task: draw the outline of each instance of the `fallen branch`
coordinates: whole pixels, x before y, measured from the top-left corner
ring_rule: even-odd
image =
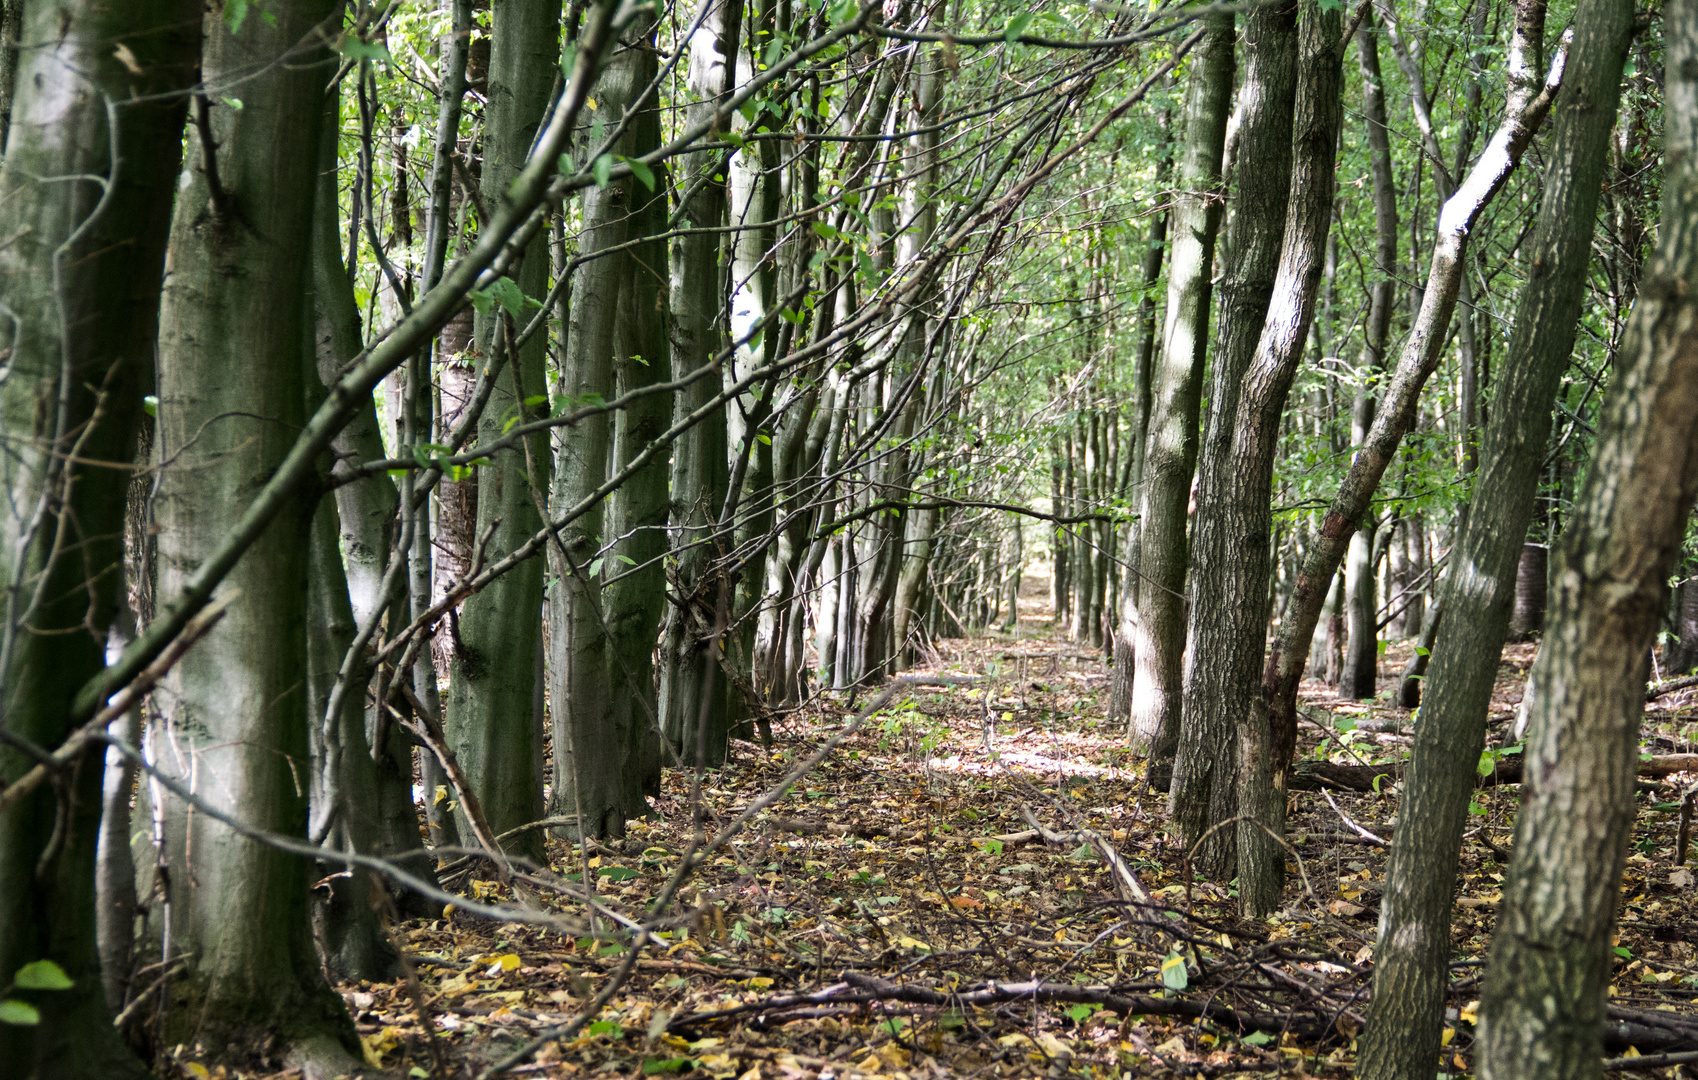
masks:
[[[1673,692],[1698,685],[1698,675],[1693,675],[1663,682],[1649,688],[1646,694],[1646,701],[1649,702]]]
[[[1101,1005],[1127,1017],[1136,1014],[1178,1016],[1210,1020],[1245,1031],[1258,1030],[1278,1034],[1289,1032],[1306,1039],[1320,1039],[1335,1031],[1328,1019],[1303,1020],[1287,1015],[1254,1013],[1225,1007],[1213,996],[1204,1001],[1118,992],[1106,986],[1080,986],[1040,981],[1009,983],[990,982],[981,987],[955,992],[941,991],[914,985],[903,985],[849,971],[844,981],[812,994],[777,995],[750,1003],[677,1017],[668,1023],[667,1032],[676,1033],[716,1021],[754,1014],[753,1026],[774,1026],[798,1017],[783,1015],[792,1011],[831,1005],[851,1005],[892,1002],[959,1009],[965,1006],[986,1006],[1014,1002],[1077,1003]]]
[[[1289,790],[1318,791],[1329,789],[1364,793],[1376,791],[1375,782],[1378,777],[1381,785],[1402,780],[1408,761],[1372,766],[1348,765],[1322,761],[1302,761],[1293,768],[1288,784]],[[1638,775],[1642,778],[1660,778],[1687,772],[1698,772],[1698,754],[1671,754],[1646,757],[1639,762]],[[1521,783],[1524,768],[1519,756],[1499,759],[1491,773],[1475,776],[1475,787]]]

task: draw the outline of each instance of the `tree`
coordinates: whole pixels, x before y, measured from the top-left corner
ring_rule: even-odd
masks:
[[[1667,42],[1663,196],[1658,251],[1640,288],[1576,513],[1571,516],[1558,554],[1550,614],[1534,673],[1533,703],[1521,808],[1482,999],[1480,1061],[1483,1077],[1601,1077],[1603,1004],[1614,956],[1610,948],[1635,808],[1634,787],[1649,656],[1698,485],[1698,305],[1692,290],[1698,265],[1698,5],[1680,1],[1665,8]]]
[[[1154,382],[1138,492],[1139,532],[1134,566],[1136,618],[1121,633],[1131,632],[1133,664],[1129,728],[1133,744],[1150,744],[1151,769],[1172,757],[1178,729],[1182,648],[1184,639],[1187,506],[1195,463],[1201,390],[1213,293],[1214,247],[1224,207],[1221,172],[1234,72],[1234,30],[1231,16],[1212,15],[1208,35],[1192,56],[1183,114],[1187,120],[1176,179],[1170,263],[1160,364],[1152,373]],[[1167,746],[1155,742],[1162,731],[1171,734]]]
[[[1303,561],[1264,670],[1263,689],[1272,722],[1275,770],[1288,770],[1297,738],[1296,704],[1300,677],[1327,593],[1347,544],[1353,545],[1357,523],[1369,514],[1369,504],[1403,439],[1415,422],[1420,393],[1442,358],[1447,330],[1465,278],[1469,238],[1487,207],[1509,178],[1554,100],[1561,67],[1553,64],[1551,78],[1541,91],[1534,80],[1544,15],[1542,2],[1518,4],[1516,28],[1511,40],[1508,85],[1504,118],[1486,148],[1442,210],[1422,302],[1384,393],[1384,402],[1356,447],[1350,466]],[[1376,180],[1376,219],[1380,219],[1381,184]],[[1436,624],[1440,606],[1431,615]],[[1431,639],[1422,643],[1430,651]]]
[[[9,448],[0,460],[9,499],[0,520],[0,573],[6,600],[0,651],[0,781],[15,782],[69,734],[71,698],[102,667],[107,634],[122,594],[122,542],[128,470],[102,464],[132,460],[144,397],[153,387],[153,350],[171,195],[179,172],[185,99],[169,93],[191,83],[199,42],[199,5],[173,0],[139,0],[134,4],[7,5],[21,32],[8,150],[0,178],[0,222],[15,241],[0,248],[0,300],[9,314],[0,333],[8,359],[0,409]],[[39,995],[40,1025],[0,1025],[0,1059],[26,1076],[80,1078],[139,1076],[143,1070],[117,1038],[102,994],[96,950],[94,869],[101,791],[101,749],[97,743],[78,752],[66,787],[41,787],[0,811],[0,969],[8,979],[28,962],[52,959],[73,979],[75,989]],[[136,67],[131,71],[113,50],[121,42]]]
[[[200,67],[207,91],[195,98],[194,169],[176,201],[160,317],[159,435],[162,458],[175,464],[161,475],[157,503],[161,589],[172,596],[221,543],[238,515],[289,454],[303,418],[304,347],[312,313],[305,301],[324,80],[331,69],[332,3],[322,0],[260,18],[212,20]],[[299,778],[308,770],[306,667],[307,556],[312,504],[304,491],[292,498],[224,582],[231,604],[221,624],[173,668],[163,683],[162,716],[149,733],[161,774],[180,780],[216,809],[284,836],[305,837],[307,805]],[[165,855],[171,864],[169,940],[187,962],[189,973],[173,981],[168,1039],[229,1046],[232,1056],[267,1054],[255,1033],[275,1035],[290,1057],[334,1061],[356,1043],[347,1013],[318,966],[308,922],[307,863],[241,835],[210,815],[174,799],[165,804]],[[239,80],[242,108],[223,102]]]
[[[497,835],[542,818],[542,719],[538,694],[544,566],[532,559],[467,600],[456,637],[446,727],[452,747],[492,831]],[[553,6],[518,0],[499,0],[493,6],[489,96],[480,184],[486,204],[503,196],[529,158],[548,107],[559,56],[559,13]],[[494,455],[479,477],[477,531],[501,551],[511,551],[540,529],[550,463],[547,439],[539,432]],[[479,422],[478,442],[490,443],[501,437],[510,422],[533,418],[538,412],[526,400],[546,394],[546,339],[535,335],[497,369],[493,392]],[[513,313],[497,302],[479,317],[473,340],[485,362],[510,348],[515,330]],[[538,236],[525,248],[513,280],[522,296],[540,299],[547,291],[548,261],[545,241]],[[540,862],[542,856],[541,834],[533,830],[512,840],[513,851]],[[472,836],[471,824],[461,819],[460,835]]]
[[[1366,1078],[1428,1077],[1438,1053],[1450,937],[1446,927],[1472,776],[1482,749],[1487,707],[1507,627],[1516,569],[1550,429],[1552,400],[1572,349],[1610,129],[1615,121],[1623,61],[1632,27],[1632,5],[1614,0],[1587,0],[1577,8],[1574,41],[1556,110],[1555,131],[1529,260],[1534,272],[1521,293],[1509,351],[1484,438],[1476,486],[1439,600],[1447,614],[1436,644],[1399,814],[1378,935],[1371,1016],[1357,1068]]]

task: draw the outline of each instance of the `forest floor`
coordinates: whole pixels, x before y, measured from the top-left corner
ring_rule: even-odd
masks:
[[[966,677],[959,685],[905,686],[797,785],[699,866],[675,908],[696,914],[647,946],[604,1008],[568,1038],[549,1038],[504,1076],[650,1075],[831,1080],[854,1077],[1348,1075],[1363,1014],[1396,784],[1369,793],[1293,793],[1288,813],[1292,851],[1284,907],[1268,920],[1239,919],[1230,888],[1192,879],[1119,727],[1104,721],[1108,671],[1102,655],[1056,636],[1035,581],[1028,585],[1017,632],[941,643],[933,662],[909,675]],[[342,985],[371,1062],[395,1076],[475,1076],[577,1017],[628,959],[624,941],[449,915],[401,928],[419,984]],[[1611,994],[1612,1054],[1628,1057],[1698,1049],[1698,934],[1690,870],[1672,864],[1681,777],[1642,789]],[[1462,858],[1444,1068],[1468,1074],[1480,977],[1512,835],[1515,787],[1480,787]],[[670,770],[653,820],[633,822],[626,840],[583,852],[551,839],[550,860],[560,875],[592,871],[602,902],[639,919],[698,831],[687,776]],[[711,837],[875,699],[826,694],[804,711],[774,720],[774,745],[738,744],[733,767],[709,774],[700,794],[701,831]],[[1405,757],[1409,737],[1381,729],[1409,719],[1389,702],[1409,646],[1384,655],[1377,702],[1342,702],[1320,683],[1306,686],[1302,755],[1369,764]],[[1660,699],[1647,722],[1647,751],[1690,751],[1695,692]],[[1534,645],[1508,646],[1493,707],[1492,744],[1507,741]],[[459,883],[470,896],[505,896],[492,878]],[[1121,872],[1103,860],[1105,845],[1124,855]]]

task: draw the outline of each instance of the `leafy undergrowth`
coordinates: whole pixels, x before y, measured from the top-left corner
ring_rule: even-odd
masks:
[[[912,674],[956,677],[956,684],[905,686],[793,789],[702,862],[671,907],[680,914],[647,945],[601,1011],[567,1037],[552,1037],[628,967],[630,935],[603,919],[598,935],[480,921],[460,912],[403,930],[419,984],[343,985],[371,1059],[400,1075],[477,1075],[534,1043],[508,1076],[687,1075],[702,1077],[1348,1075],[1363,1018],[1386,848],[1398,791],[1293,795],[1289,809],[1294,854],[1282,909],[1267,921],[1240,920],[1230,886],[1193,880],[1122,733],[1103,720],[1108,678],[1101,657],[1048,636],[1030,619],[1020,635],[950,643],[937,663]],[[654,820],[633,822],[626,840],[584,851],[550,840],[552,870],[563,878],[588,870],[606,907],[638,921],[686,852],[734,818],[872,702],[831,696],[777,724],[771,750],[740,743],[734,766],[707,776],[696,805],[684,774],[671,772]],[[1611,1017],[1645,1054],[1698,1046],[1690,872],[1673,866],[1675,788],[1643,795],[1625,896]],[[1469,1072],[1477,988],[1511,838],[1514,787],[1480,789],[1463,859],[1445,1068]],[[1303,754],[1372,764],[1404,756],[1408,736],[1381,730],[1409,718],[1386,704],[1340,702],[1319,684],[1310,687]],[[1494,708],[1493,741],[1506,734],[1533,647],[1509,647]],[[1652,741],[1685,738],[1678,700],[1650,719]],[[512,894],[483,871],[459,888],[483,899]],[[1386,699],[1403,659],[1394,648],[1381,668]],[[1103,860],[1107,848],[1124,856],[1120,870]]]

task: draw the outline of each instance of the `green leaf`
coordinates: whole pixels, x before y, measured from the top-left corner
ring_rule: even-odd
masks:
[[[1033,13],[1023,13],[1011,19],[1007,25],[1004,34],[1005,41],[1012,44],[1024,33],[1036,17]]]
[[[651,192],[655,191],[655,177],[650,167],[642,161],[635,159],[626,159],[633,176],[644,185],[647,190]]]
[[[56,962],[44,959],[26,964],[16,972],[14,983],[17,988],[31,990],[64,990],[73,988],[74,983]]]
[[[1165,987],[1176,992],[1185,990],[1188,986],[1188,973],[1184,958],[1176,951],[1171,951],[1163,961],[1160,970],[1162,981]]]
[[[158,399],[156,395],[146,395],[143,399],[143,410],[150,416],[157,416]]]
[[[1254,1046],[1263,1046],[1273,1041],[1273,1037],[1264,1032],[1256,1031],[1244,1037],[1240,1040],[1243,1044]]]
[[[615,866],[606,866],[599,869],[599,876],[612,881],[623,881],[632,879],[641,876],[638,872],[627,868]]]
[[[250,4],[249,0],[225,0],[224,7],[224,16],[229,32],[232,36],[239,34],[242,26],[248,14]]]
[[[694,1059],[686,1057],[664,1059],[652,1058],[643,1060],[642,1071],[644,1075],[653,1075],[665,1073],[680,1073],[687,1067],[693,1068],[696,1064]]]
[[[621,1025],[611,1020],[602,1020],[590,1024],[586,1029],[586,1033],[591,1036],[606,1034],[613,1039],[622,1039],[625,1033]]]
[[[606,187],[610,180],[611,169],[614,163],[612,154],[601,154],[592,165],[592,171],[597,187]]]
[[[374,60],[389,64],[393,64],[393,56],[383,43],[374,41],[364,41],[357,38],[345,37],[337,46],[338,51],[350,59]]]
[[[1623,959],[1631,959],[1633,955],[1632,950],[1625,946],[1617,946],[1612,950],[1616,956]]]
[[[33,1006],[25,1002],[13,999],[0,1000],[0,1023],[23,1026],[32,1026],[40,1023],[40,1012]]]

